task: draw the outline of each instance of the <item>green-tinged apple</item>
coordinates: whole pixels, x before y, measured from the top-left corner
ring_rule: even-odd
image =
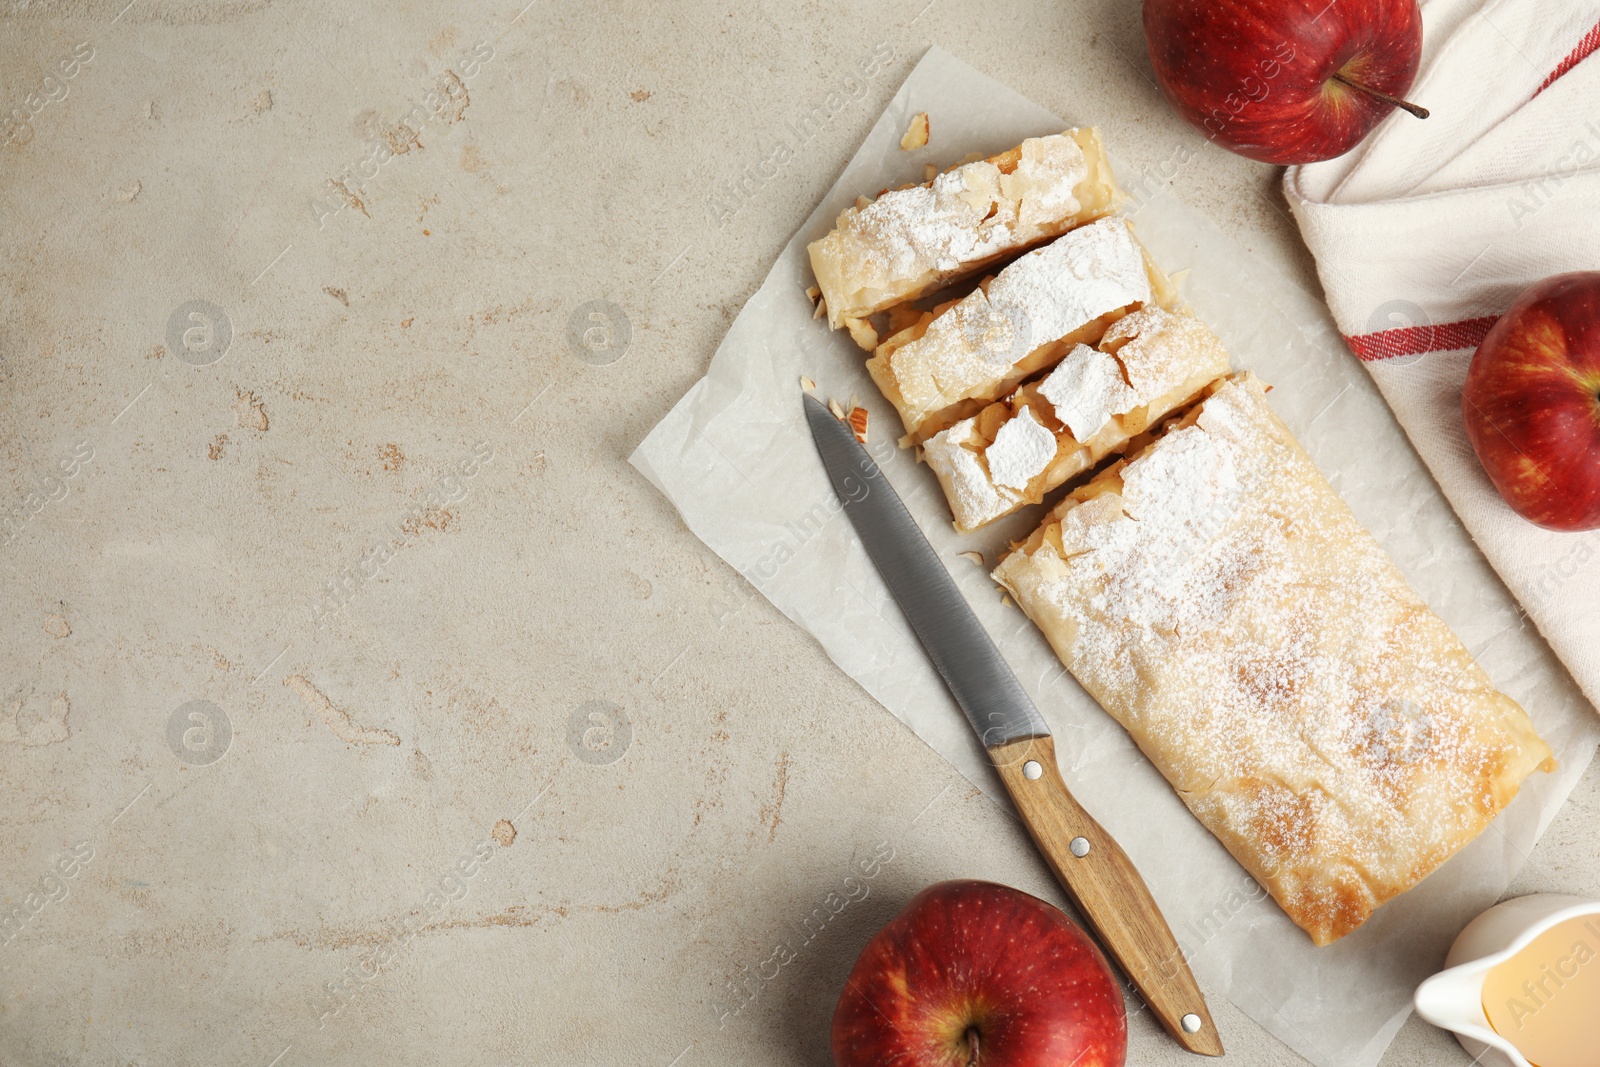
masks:
[[[1421,56],[1422,20],[1416,0],[1144,0],[1143,19],[1151,59],[1162,90],[1177,112],[1218,144],[1253,159],[1274,164],[1302,164],[1336,157],[1350,150],[1398,106],[1423,119],[1428,111],[1401,99],[1414,81]]]
[[[868,943],[854,966],[833,1017],[831,1042],[835,1067],[1107,1067],[1123,1067],[1126,1051],[1126,1020],[1121,990],[1096,945],[1063,912],[1038,898],[999,884],[966,880],[941,882],[924,890]]]
[[[1527,289],[1492,327],[1472,358],[1463,390],[1462,412],[1468,439],[1499,495],[1522,517],[1552,530],[1576,531],[1600,528],[1600,272],[1575,272],[1547,278]]]

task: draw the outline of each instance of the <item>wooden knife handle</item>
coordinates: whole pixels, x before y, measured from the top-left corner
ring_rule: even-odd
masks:
[[[1141,876],[1115,841],[1072,797],[1059,772],[1052,737],[1036,737],[998,745],[988,750],[1032,837],[1071,900],[1168,1032],[1190,1052],[1221,1057],[1224,1049],[1201,992],[1177,942]]]

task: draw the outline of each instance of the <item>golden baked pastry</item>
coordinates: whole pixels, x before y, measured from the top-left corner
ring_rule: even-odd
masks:
[[[807,247],[832,328],[838,328],[976,273],[1003,257],[1019,252],[1115,210],[1126,200],[1113,175],[1097,130],[1085,127],[1026,141],[1001,155],[958,166],[922,184],[884,192],[876,200],[845,210],[832,232]]]
[[[940,480],[959,532],[970,532],[1025,505],[1041,503],[1045,495],[1114,453],[1123,451],[1136,436],[1192,400],[1212,381],[1229,373],[1229,357],[1213,331],[1192,316],[1149,305],[1112,323],[1096,347],[1076,345],[1048,374],[926,440],[923,456]]]
[[[1413,886],[1481,832],[1532,772],[1555,764],[1524,710],[1496,689],[1459,640],[1415,593],[1266,404],[1260,381],[1244,373],[1218,382],[1202,402],[1134,457],[1120,461],[1069,495],[1032,537],[1003,561],[993,574],[1038,626],[1075,677],[1124,727],[1197,817],[1319,945],[1327,945],[1361,925],[1381,904]]]
[[[912,441],[920,442],[976,413],[1033,374],[1056,363],[1077,344],[1098,342],[1113,321],[1150,303],[1176,304],[1176,291],[1144,251],[1125,218],[1110,217],[1082,227],[1024,255],[959,300],[938,306],[880,344],[866,366],[885,397],[895,406]]]

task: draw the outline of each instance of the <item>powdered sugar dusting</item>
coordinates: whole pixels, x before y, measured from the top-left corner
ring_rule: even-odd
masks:
[[[1381,902],[1408,888],[1478,833],[1548,753],[1521,709],[1493,687],[1456,637],[1419,599],[1268,409],[1258,381],[1240,375],[1220,386],[1198,415],[1095,484],[1108,489],[1083,504],[1064,503],[1037,546],[1011,555],[994,573],[1044,631],[1073,674],[1126,728],[1200,819],[1320,944],[1354,929]]]
[[[960,529],[972,530],[1042,496],[1110,453],[1120,451],[1133,436],[1192,398],[1198,390],[1229,372],[1228,355],[1212,332],[1195,318],[1150,306],[1119,319],[1107,332],[1101,347],[1115,348],[1115,355],[1084,345],[1075,346],[1055,369],[1035,384],[1024,386],[1002,401],[1009,409],[997,431],[986,421],[996,439],[984,456],[991,484],[965,491],[957,478],[980,478],[985,466],[973,463],[951,461],[935,466]],[[997,458],[993,450],[1004,438],[1025,433],[1038,444],[1027,464]],[[973,429],[960,431],[970,452],[984,451]],[[1215,431],[1225,416],[1219,411],[1206,417]],[[1048,458],[1042,459],[1045,433],[1051,437]],[[949,440],[935,436],[937,450],[950,447]],[[1049,470],[1048,477],[1036,480],[1038,473]],[[1027,424],[1013,428],[1026,415]],[[972,510],[979,500],[984,510]]]
[[[931,280],[953,277],[970,265],[1027,245],[1060,228],[1080,210],[1074,189],[1089,176],[1088,162],[1078,141],[1067,133],[1023,141],[1020,161],[1009,176],[988,160],[970,163],[940,174],[929,184],[888,191],[870,204],[843,212],[834,231],[810,247],[812,261],[834,325],[846,317],[858,317],[924,289]]]
[[[1015,494],[1002,492],[991,481],[978,456],[984,442],[977,429],[975,417],[959,422],[929,439],[924,445],[924,458],[940,479],[959,526],[969,528],[1005,511],[1015,498]]]
[[[1068,233],[1045,247],[1026,254],[1002,271],[986,289],[979,288],[932,321],[921,336],[888,353],[889,368],[901,395],[900,409],[909,429],[931,415],[962,400],[982,396],[1007,377],[1026,356],[1110,312],[1151,301],[1152,293],[1142,251],[1123,220],[1111,217]]]
[[[1039,386],[1039,393],[1052,403],[1058,417],[1079,441],[1086,441],[1114,418],[1151,404],[1181,384],[1226,374],[1229,358],[1215,334],[1197,318],[1151,305],[1124,316],[1108,329],[1099,347],[1116,355],[1078,345]]]
[[[993,442],[984,453],[991,480],[998,485],[1017,490],[1025,490],[1034,477],[1043,472],[1057,454],[1056,437],[1034,417],[1031,409],[1025,407],[1021,413],[1001,426]]]
[[[1087,440],[1102,428],[1115,415],[1128,410],[1135,405],[1135,395],[1124,380],[1121,368],[1111,356],[1085,345],[1076,346],[1039,385],[1039,393],[1052,404],[1058,418],[1079,441]]]
[[[1021,160],[1011,174],[1000,175],[1001,194],[1018,204],[1018,220],[1024,226],[1043,225],[1076,211],[1079,205],[1073,195],[1073,188],[1087,176],[1087,166],[1082,150],[1071,137],[1058,136],[1026,140],[1021,147]]]
[[[1149,306],[1120,319],[1108,329],[1100,344],[1103,349],[1114,350],[1129,383],[1135,405],[1146,404],[1171,388],[1172,384],[1227,364],[1227,356],[1220,341],[1208,326],[1193,316],[1169,311],[1158,306]]]

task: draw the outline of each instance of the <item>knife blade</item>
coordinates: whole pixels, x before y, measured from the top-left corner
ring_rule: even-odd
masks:
[[[978,735],[1043,857],[1077,908],[1167,1031],[1185,1048],[1200,1055],[1221,1056],[1224,1050],[1196,980],[1146,884],[1116,842],[1073,798],[1060,775],[1049,728],[889,482],[850,429],[813,396],[804,395],[806,419],[831,484],[873,562],[943,680]]]

